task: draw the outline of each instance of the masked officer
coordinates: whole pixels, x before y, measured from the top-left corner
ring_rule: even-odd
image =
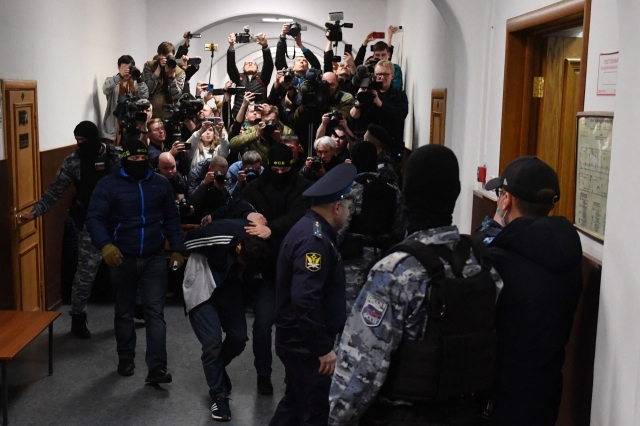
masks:
[[[328,393],[336,360],[334,343],[345,322],[345,277],[341,257],[336,247],[337,230],[343,226],[349,216],[350,196],[350,187],[356,175],[356,168],[350,164],[341,164],[331,170],[302,195],[311,198],[312,206],[288,233],[282,244],[277,264],[276,293],[276,353],[285,366],[287,381],[285,395],[279,404],[270,425],[274,426],[287,425],[326,425],[329,411]]]
[[[72,317],[71,333],[80,338],[90,338],[90,332],[87,327],[86,305],[91,292],[91,288],[102,259],[101,253],[91,243],[90,236],[85,226],[85,220],[90,198],[97,183],[101,178],[109,174],[112,168],[120,164],[120,150],[112,145],[101,143],[97,126],[93,122],[83,121],[76,126],[74,134],[78,147],[75,152],[65,158],[57,174],[56,179],[34,206],[31,212],[20,216],[21,222],[25,223],[50,211],[73,183],[76,190],[76,194],[70,210],[70,214],[78,230],[78,264],[72,286],[72,307],[70,313]]]

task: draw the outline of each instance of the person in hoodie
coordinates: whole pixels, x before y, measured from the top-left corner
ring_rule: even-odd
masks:
[[[256,223],[251,226],[247,233],[268,239],[271,245],[271,265],[262,272],[263,282],[258,288],[254,298],[253,349],[255,359],[254,363],[257,373],[257,386],[259,394],[273,394],[273,389],[270,378],[272,370],[272,329],[275,322],[275,293],[276,263],[281,243],[289,230],[304,216],[307,209],[311,204],[309,199],[302,197],[303,192],[312,184],[292,169],[294,163],[292,150],[286,145],[278,143],[268,151],[268,163],[264,171],[257,179],[246,185],[240,195],[241,199],[249,203],[267,219],[266,225]]]
[[[167,372],[166,327],[163,312],[167,287],[167,266],[163,248],[168,238],[172,252],[170,263],[174,268],[183,266],[184,259],[181,253],[185,252],[178,208],[176,208],[171,184],[164,176],[154,173],[149,164],[147,144],[136,139],[127,139],[123,145],[121,164],[98,183],[90,200],[86,223],[93,244],[100,251],[105,262],[110,268],[111,282],[115,298],[115,314],[114,323],[119,361],[117,371],[122,376],[134,375],[135,362],[136,336],[133,317],[136,293],[140,294],[146,326],[146,362],[149,372],[145,383],[170,383],[173,377]]]
[[[504,289],[500,294],[496,305],[497,372],[494,407],[494,425],[555,426],[562,394],[562,370],[565,354],[565,346],[569,339],[575,312],[582,288],[582,249],[578,233],[570,221],[563,217],[547,217],[561,196],[556,171],[536,157],[524,156],[513,160],[505,169],[500,177],[487,182],[486,189],[500,191],[497,203],[496,221],[485,219],[481,234],[493,257],[493,265],[504,281]]]
[[[85,220],[90,198],[98,181],[110,173],[112,169],[120,163],[120,149],[101,142],[98,128],[93,122],[84,121],[75,126],[74,135],[78,147],[75,152],[66,157],[59,169],[55,180],[45,192],[42,198],[35,203],[31,212],[20,215],[21,222],[26,223],[50,211],[73,183],[76,194],[69,212],[78,230],[78,264],[72,286],[72,307],[70,311],[72,318],[71,334],[79,338],[90,338],[90,332],[87,327],[87,319],[86,308],[91,292],[92,285],[102,260],[101,253],[92,245],[90,236],[85,225]]]

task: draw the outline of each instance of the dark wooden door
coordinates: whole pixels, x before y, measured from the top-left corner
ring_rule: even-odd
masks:
[[[446,88],[444,89],[432,89],[431,102],[430,131],[430,144],[437,144],[444,145],[445,143],[446,104],[447,90]]]

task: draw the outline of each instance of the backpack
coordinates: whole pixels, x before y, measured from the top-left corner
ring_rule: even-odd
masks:
[[[443,245],[427,245],[415,240],[406,240],[392,247],[389,253],[401,251],[414,256],[425,268],[431,278],[430,287],[423,305],[427,309],[428,320],[425,334],[422,340],[403,339],[392,358],[387,379],[381,390],[381,395],[392,399],[415,402],[426,401],[446,401],[489,388],[494,381],[496,356],[495,311],[496,287],[490,273],[491,263],[489,252],[483,244],[467,235],[462,235],[454,251]],[[479,274],[464,278],[461,273],[472,250],[481,267]],[[455,278],[447,278],[441,257],[450,263]]]

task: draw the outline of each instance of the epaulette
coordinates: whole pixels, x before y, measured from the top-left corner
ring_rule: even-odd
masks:
[[[322,239],[322,229],[320,224],[318,221],[314,221],[313,228],[313,232],[315,237],[319,239]]]

